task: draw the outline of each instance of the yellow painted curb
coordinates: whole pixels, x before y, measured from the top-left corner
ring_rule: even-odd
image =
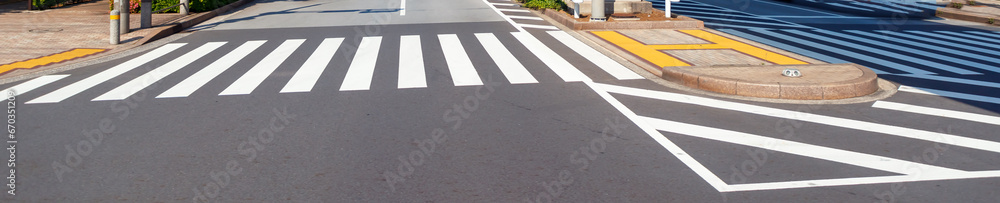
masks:
[[[37,67],[65,61],[89,55],[94,54],[105,51],[107,49],[73,49],[68,51],[43,57],[12,63],[10,64],[0,65],[0,74],[5,73],[11,71],[15,69],[29,69]]]

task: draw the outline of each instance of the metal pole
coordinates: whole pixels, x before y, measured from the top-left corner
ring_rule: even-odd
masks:
[[[579,16],[580,10],[579,12],[580,7],[580,3],[574,3],[574,18],[580,18],[580,14]]]
[[[120,40],[120,32],[119,28],[120,24],[120,12],[117,10],[112,10],[110,13],[110,44],[115,45],[119,44]]]
[[[604,6],[604,0],[592,0],[592,9],[591,14],[590,21],[606,21],[607,18],[605,17]]]
[[[179,12],[180,14],[185,16],[189,14],[188,6],[189,2],[189,0],[180,0],[181,5],[179,7]]]
[[[130,14],[130,4],[129,0],[116,0],[118,5],[117,6],[117,11],[118,9],[121,13],[120,28],[120,33],[122,34],[126,34],[130,32],[130,22],[129,18]]]
[[[151,5],[152,1],[150,0],[142,0],[141,3],[140,7],[141,21],[141,25],[140,23],[141,28],[150,28],[151,26],[151,22],[152,14]]]
[[[665,11],[665,17],[667,18],[671,18],[671,0],[668,0],[664,2],[665,4],[664,13]]]

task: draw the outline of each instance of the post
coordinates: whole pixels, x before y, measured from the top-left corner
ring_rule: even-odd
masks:
[[[180,14],[185,16],[189,14],[188,6],[189,4],[189,0],[180,0],[179,12]]]
[[[605,4],[604,6],[605,1],[603,0],[592,0],[592,7],[590,21],[606,21],[607,18],[605,17],[604,8]]]
[[[28,3],[28,10],[34,10],[33,6],[33,2],[36,0],[31,0],[27,1]]]
[[[574,4],[574,18],[580,18],[580,14],[579,16],[580,10],[580,3],[584,2],[582,1],[584,0],[572,0],[572,1]]]
[[[115,45],[119,44],[120,40],[120,32],[119,28],[120,24],[120,12],[117,10],[112,10],[110,13],[110,44]]]
[[[121,15],[120,24],[120,33],[122,34],[126,34],[130,32],[130,22],[129,18],[130,14],[130,4],[129,0],[116,0],[117,4],[117,9],[115,10],[119,10]]]
[[[141,0],[140,10],[141,18],[141,25],[140,23],[141,28],[149,28],[151,27],[151,23],[152,13],[151,7],[152,0]]]
[[[670,18],[672,17],[671,12],[671,2],[678,2],[681,0],[669,0],[665,1],[665,6],[664,10],[665,14],[665,17]]]

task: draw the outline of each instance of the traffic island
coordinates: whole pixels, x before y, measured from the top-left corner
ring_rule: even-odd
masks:
[[[796,103],[810,101],[833,103],[851,103],[867,101],[890,95],[893,88],[885,82],[880,82],[875,72],[868,68],[855,64],[830,64],[717,31],[708,29],[698,30],[641,29],[630,30],[576,31],[580,36],[661,78],[667,83],[675,83],[680,87],[706,91],[718,95],[732,98],[785,103]],[[783,75],[785,70],[794,70],[801,74],[797,78]]]

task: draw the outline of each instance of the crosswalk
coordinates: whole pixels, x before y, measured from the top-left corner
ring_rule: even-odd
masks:
[[[743,28],[747,29],[751,28],[772,29],[807,29],[811,27],[795,23],[780,20],[717,6],[694,1],[682,1],[678,2],[671,2],[671,12],[703,21],[705,26],[711,28]],[[650,0],[655,9],[664,9],[666,0]]]
[[[963,31],[959,32],[943,31],[882,31],[848,30],[836,31],[817,29],[806,30],[802,29],[719,29],[720,31],[740,37],[763,43],[770,46],[794,52],[831,63],[844,63],[851,61],[868,67],[880,74],[946,74],[977,75],[987,73],[1000,73],[1000,44],[978,40],[984,40],[1000,38],[1000,33],[984,31]],[[968,36],[964,38],[953,37],[957,35]]]
[[[969,170],[960,164],[913,160],[910,156],[891,153],[887,150],[869,150],[865,151],[847,146],[869,145],[875,139],[911,140],[962,147],[993,156],[1000,155],[1000,141],[995,136],[969,135],[931,129],[947,126],[939,119],[952,119],[959,122],[975,122],[964,126],[975,126],[980,129],[1000,129],[1000,119],[995,110],[964,111],[942,106],[928,106],[924,104],[914,104],[910,101],[877,101],[872,104],[872,113],[861,119],[827,115],[806,110],[791,110],[669,92],[664,92],[616,85],[588,82],[589,86],[707,182],[720,192],[750,191],[892,183],[905,182],[1000,177],[1000,169],[994,168]],[[697,159],[698,156],[685,151],[699,146],[681,146],[670,139],[678,136],[695,137],[710,141],[764,149],[814,159],[819,163],[830,162],[888,172],[893,175],[875,176],[858,174],[854,177],[808,179],[755,182],[749,183],[724,181],[726,169],[712,168]],[[618,99],[654,101],[666,106],[691,105],[712,109],[743,114],[764,120],[760,125],[779,127],[783,121],[794,121],[796,127],[809,123],[811,128],[822,126],[844,129],[824,132],[850,132],[863,135],[858,139],[841,138],[833,147],[827,142],[821,143],[826,133],[815,134],[807,131],[796,133],[795,139],[773,135],[774,131],[741,128],[728,125],[720,126],[699,124],[703,119],[677,118],[675,114],[667,114],[650,111],[635,112]],[[905,86],[900,87],[901,94],[914,94],[929,97],[944,97],[969,102],[980,102],[1000,108],[1000,95],[969,92],[969,87],[954,87],[948,91]],[[946,76],[913,74],[893,76],[929,81],[956,83],[990,89],[984,92],[1000,92],[1000,84],[993,80],[976,80]],[[884,115],[889,118],[903,117],[914,118],[928,124],[901,126],[872,121],[883,119],[874,118],[869,115]],[[768,119],[780,120],[778,124],[768,123]],[[810,165],[810,162],[797,162],[799,166]],[[611,95],[623,95],[630,96],[617,98]],[[750,119],[750,123],[761,121]]]
[[[271,42],[281,44],[271,50],[258,50],[270,40],[258,40],[239,42],[169,43],[97,73],[70,83],[53,91],[29,100],[25,104],[58,103],[86,91],[103,91],[93,88],[146,66],[153,68],[91,99],[93,101],[105,101],[122,100],[170,77],[184,77],[155,98],[170,98],[187,97],[222,75],[238,75],[238,78],[217,95],[244,95],[253,93],[264,81],[276,79],[273,74],[295,54],[309,54],[281,89],[280,93],[310,92],[320,88],[315,85],[322,80],[340,80],[340,87],[321,87],[326,91],[362,91],[371,89],[377,68],[386,68],[382,52],[395,51],[398,46],[398,64],[392,64],[391,68],[398,68],[397,89],[428,88],[426,61],[444,61],[453,86],[472,86],[483,85],[482,72],[494,67],[512,84],[525,84],[538,83],[544,79],[555,79],[550,76],[538,78],[538,74],[554,74],[563,82],[573,82],[598,80],[622,80],[639,79],[643,77],[579,41],[563,31],[548,31],[541,34],[550,39],[544,42],[529,32],[380,36],[364,36],[358,43],[349,64],[332,64],[334,57],[344,53],[345,38],[324,38],[314,50],[303,51],[304,44],[317,42],[304,39],[290,39]],[[9,89],[21,94],[66,78],[68,75],[48,75],[15,85]],[[439,46],[442,58],[432,58],[424,53],[423,46]],[[243,72],[228,71],[240,62],[254,66]],[[474,63],[470,55],[487,56],[492,64]],[[324,78],[326,71],[343,71],[343,78]],[[586,58],[591,64],[571,63],[563,57]],[[548,68],[524,65],[523,60],[538,60]],[[260,59],[249,58],[250,53],[267,51],[267,55]],[[188,75],[175,74],[186,68],[199,70]],[[217,59],[205,57],[213,53],[226,53]],[[571,50],[572,52],[557,53],[552,47]],[[510,48],[525,49],[529,52],[513,52]],[[207,65],[197,65],[196,61],[212,61]],[[153,64],[154,60],[161,61],[170,60],[162,64]],[[484,49],[468,49],[474,45]],[[384,40],[391,37],[400,41]],[[390,45],[386,41],[399,42]],[[424,44],[434,41],[438,44]],[[581,72],[581,67],[589,70]]]
[[[539,30],[558,30],[560,29],[548,23],[541,18],[537,17],[528,10],[508,0],[483,0],[483,2],[490,6],[497,14],[501,16],[513,26],[520,31],[526,31],[525,28]]]

